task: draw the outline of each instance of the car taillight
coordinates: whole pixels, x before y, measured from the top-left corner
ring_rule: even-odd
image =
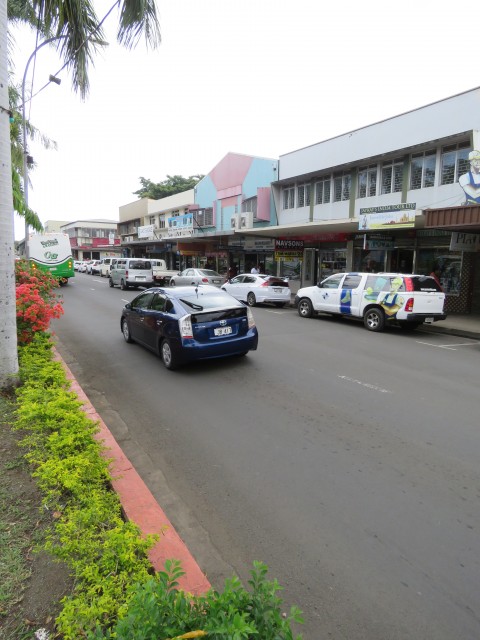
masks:
[[[269,287],[270,285],[269,281],[266,281],[262,283],[261,286],[262,287]]]
[[[128,279],[128,269],[127,271],[126,269],[125,274],[126,279]]]
[[[409,312],[413,311],[414,302],[414,298],[409,298],[406,303],[405,307],[405,311]]]
[[[248,328],[250,329],[254,327],[255,327],[255,322],[252,310],[251,309],[247,307],[247,308]]]
[[[203,276],[202,281],[203,283],[207,283],[208,285],[208,278],[204,277]]]
[[[193,338],[193,331],[191,319],[191,315],[186,315],[179,319],[179,325],[180,333],[182,338]]]
[[[414,291],[413,282],[411,278],[405,277],[404,279],[405,283],[406,291],[410,292]]]

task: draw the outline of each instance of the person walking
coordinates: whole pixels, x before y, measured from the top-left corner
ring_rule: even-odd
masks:
[[[254,265],[251,269],[250,273],[253,274],[258,274],[259,272],[258,268]]]

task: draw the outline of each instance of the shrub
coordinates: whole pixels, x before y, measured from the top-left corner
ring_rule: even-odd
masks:
[[[57,282],[50,273],[41,271],[33,268],[25,261],[17,261],[16,266],[16,308],[18,345],[23,345],[31,342],[35,333],[40,331],[45,332],[49,327],[51,319],[60,317],[63,313],[62,305],[55,296],[54,290],[57,286]]]

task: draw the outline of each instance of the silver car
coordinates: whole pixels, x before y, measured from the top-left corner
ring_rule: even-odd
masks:
[[[224,281],[224,277],[215,271],[210,269],[187,268],[176,276],[172,277],[170,281],[170,286],[181,286],[201,284],[205,285],[206,284],[212,285],[220,288]]]

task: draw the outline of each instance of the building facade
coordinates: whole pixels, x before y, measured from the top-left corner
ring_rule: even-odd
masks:
[[[447,311],[460,313],[479,312],[480,252],[480,89],[475,89],[281,156],[279,161],[278,178],[272,185],[274,205],[278,213],[278,227],[259,232],[283,240],[295,241],[303,250],[301,281],[303,285],[310,285],[334,272],[348,270],[431,273],[437,271],[447,296]]]
[[[120,255],[120,239],[117,232],[117,222],[105,219],[91,219],[89,220],[83,220],[66,223],[61,226],[60,230],[69,236],[74,260],[79,260],[102,259],[106,257]]]

